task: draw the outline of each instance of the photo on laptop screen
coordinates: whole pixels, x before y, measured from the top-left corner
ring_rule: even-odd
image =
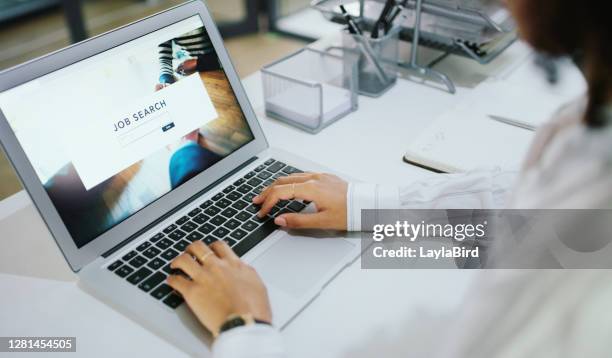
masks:
[[[215,51],[199,17],[194,16],[49,74],[0,94],[0,106],[43,185],[79,248],[152,202],[184,183],[252,140],[253,136]]]

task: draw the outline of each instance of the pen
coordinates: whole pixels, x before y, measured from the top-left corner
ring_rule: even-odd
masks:
[[[388,14],[392,9],[395,5],[395,0],[387,0],[383,9],[379,17],[373,26],[373,28],[371,33],[371,37],[374,38],[378,38],[379,34],[379,30],[382,25],[383,29],[386,28],[386,18]]]
[[[340,8],[343,15],[347,23],[349,30],[350,34],[362,35],[363,33],[359,27],[355,22],[351,16],[346,10],[344,6],[345,5],[340,5]]]
[[[537,130],[536,126],[527,123],[523,123],[519,121],[509,118],[507,118],[491,114],[486,115],[491,119],[496,121],[502,123],[529,130]]]
[[[387,33],[389,31],[392,24],[396,18],[401,12],[402,11],[402,7],[398,5],[399,6],[394,7],[393,11],[391,11],[387,21],[386,22],[385,33]]]
[[[395,3],[395,5],[393,9],[390,13],[386,20],[386,25],[385,32],[386,34],[390,30],[393,23],[397,17],[399,15],[406,9],[406,5],[408,0],[404,0],[400,3]]]

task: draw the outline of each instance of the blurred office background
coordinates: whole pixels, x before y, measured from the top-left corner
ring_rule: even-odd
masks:
[[[84,39],[107,31],[183,2],[179,0],[0,0],[0,70],[2,70]],[[309,8],[310,0],[208,0],[207,3],[219,27],[229,51],[241,77],[248,76],[265,64],[296,50],[308,42],[324,35],[326,31],[333,30],[318,12]],[[22,189],[4,154],[0,151],[0,201]]]

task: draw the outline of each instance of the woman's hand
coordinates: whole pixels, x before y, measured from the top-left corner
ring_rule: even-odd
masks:
[[[172,261],[171,268],[182,270],[189,278],[179,275],[169,275],[168,284],[183,296],[188,305],[201,323],[214,334],[217,334],[222,324],[233,314],[250,314],[256,319],[271,323],[271,311],[266,288],[254,269],[240,260],[228,245],[222,241],[218,241],[208,246],[200,241],[196,241],[187,247],[185,252]]]
[[[306,214],[292,213],[284,214],[275,218],[275,223],[280,226],[292,228],[309,228],[347,230],[347,211],[346,204],[348,183],[334,175],[317,173],[299,173],[279,178],[259,195],[252,199],[254,203],[262,206],[258,215],[265,216],[279,200],[301,199],[314,202],[317,208],[317,213]]]

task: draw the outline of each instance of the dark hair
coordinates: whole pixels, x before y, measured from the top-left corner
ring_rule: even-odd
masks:
[[[589,102],[585,118],[586,124],[591,127],[601,127],[607,124],[605,113],[605,107],[609,96],[612,92],[612,74],[610,66],[612,65],[612,21],[610,17],[609,2],[600,0],[509,0],[517,18],[520,27],[527,40],[538,50],[554,56],[570,56],[583,59],[583,66],[589,89]]]

